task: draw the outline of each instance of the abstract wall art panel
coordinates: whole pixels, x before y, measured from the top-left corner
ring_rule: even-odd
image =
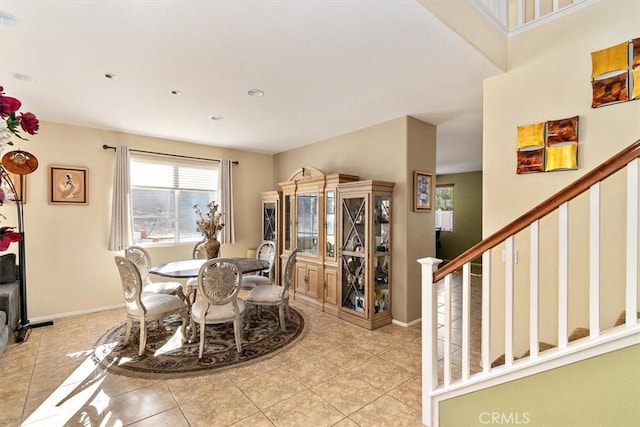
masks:
[[[625,70],[629,68],[628,53],[628,49],[629,41],[624,41],[626,42],[597,51],[591,53],[592,61],[592,73],[591,77],[595,78],[603,74],[615,71]]]
[[[525,150],[517,151],[517,174],[533,173],[538,172],[544,172],[544,147],[539,149],[529,150]]]
[[[578,126],[579,116],[557,120],[552,120],[547,122],[546,137],[546,141],[547,145],[551,145],[566,142],[578,142]]]
[[[593,98],[592,105],[593,108],[605,105],[620,102],[628,101],[627,82],[629,74],[627,71],[623,73],[612,77],[592,81]]]
[[[578,144],[568,144],[566,145],[550,146],[546,148],[545,158],[546,162],[545,171],[568,170],[574,170],[578,168],[577,163],[577,150]]]
[[[544,122],[540,122],[542,123],[530,124],[531,125],[518,126],[518,134],[517,147],[518,149],[534,147],[544,147]]]
[[[632,45],[632,66],[633,68],[640,67],[640,38],[636,38],[631,41]]]
[[[631,98],[634,99],[640,99],[640,67],[638,68],[637,68],[632,71],[633,85],[633,90]]]

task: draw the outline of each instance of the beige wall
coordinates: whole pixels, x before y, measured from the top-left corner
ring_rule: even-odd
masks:
[[[409,117],[402,117],[396,119],[275,155],[274,160],[275,182],[283,182],[297,169],[304,166],[316,167],[326,173],[342,173],[356,175],[364,180],[371,179],[395,182],[393,199],[392,284],[392,315],[395,320],[407,323],[420,318],[420,278],[419,265],[414,261],[421,257],[434,255],[434,236],[426,230],[433,230],[433,214],[416,214],[411,211],[412,198],[408,196],[412,182],[412,169],[435,171],[435,127]]]
[[[442,247],[437,256],[450,261],[482,240],[482,171],[455,174],[438,175],[436,181],[437,185],[454,184],[454,213],[453,217],[454,227],[452,232],[441,231],[441,238]],[[480,258],[473,262],[481,262]]]
[[[640,100],[591,109],[591,52],[602,49],[639,36],[640,2],[604,1],[509,39],[509,72],[484,81],[483,206],[483,233],[485,237],[508,223],[621,150],[640,138]],[[516,127],[520,125],[574,116],[580,115],[579,170],[539,174],[515,175]],[[623,177],[617,177],[602,185],[602,249],[601,276],[602,327],[610,327],[622,309],[624,261],[625,213],[623,197],[626,185]],[[586,291],[588,258],[587,223],[585,214],[588,210],[587,198],[582,197],[569,205],[570,219],[570,283],[569,334],[576,326],[587,326],[588,301]],[[540,302],[545,311],[541,317],[541,340],[556,343],[557,281],[557,217],[553,216],[542,221],[540,253],[542,258]],[[528,267],[521,263],[515,266],[518,283],[516,290],[516,355],[528,349]],[[499,247],[494,254],[494,280],[493,307],[502,307],[504,299],[500,284],[505,274]],[[503,353],[502,332],[503,316],[496,309],[493,324],[495,335],[493,357]],[[516,236],[516,248],[520,259],[528,258],[528,233]]]
[[[273,174],[273,156],[239,151],[79,127],[43,122],[39,133],[27,142],[20,142],[16,146],[37,156],[40,163],[39,169],[27,177],[28,195],[24,210],[26,236],[28,304],[29,319],[36,321],[123,304],[119,277],[113,261],[114,252],[107,251],[111,203],[111,194],[115,156],[113,151],[102,150],[102,145],[125,145],[131,148],[213,158],[231,158],[240,162],[234,169],[237,244],[222,247],[223,254],[244,256],[248,248],[256,248],[260,238],[260,191],[272,190]],[[48,205],[47,201],[47,165],[63,165],[89,167],[89,206]],[[191,257],[191,244],[181,246],[153,248],[149,250],[155,263]],[[9,218],[4,222],[9,226],[15,218],[12,205],[7,204],[0,210]]]

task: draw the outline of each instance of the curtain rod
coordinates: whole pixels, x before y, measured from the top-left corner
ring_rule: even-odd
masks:
[[[219,162],[219,159],[214,159],[198,157],[166,153],[134,149],[130,149],[130,151],[140,153],[152,154],[166,156],[171,157],[191,159],[197,160],[214,161]],[[110,146],[105,144],[101,147],[106,150],[109,149],[115,150],[117,148],[114,146]],[[231,162],[235,165],[239,165],[238,161]]]

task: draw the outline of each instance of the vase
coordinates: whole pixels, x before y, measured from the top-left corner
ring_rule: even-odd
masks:
[[[219,257],[220,243],[216,238],[207,238],[204,244],[205,251],[206,253],[207,259],[210,259]]]

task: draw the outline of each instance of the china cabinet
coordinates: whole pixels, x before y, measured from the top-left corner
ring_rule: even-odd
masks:
[[[326,175],[318,169],[310,167],[297,169],[286,182],[278,184],[282,191],[283,208],[281,234],[282,247],[281,264],[293,249],[297,248],[296,267],[292,289],[293,299],[321,310],[325,310],[325,301],[327,310],[337,314],[337,292],[336,215],[337,187],[339,183],[358,180],[355,176],[339,174]]]
[[[281,206],[282,194],[278,191],[270,191],[261,193],[262,237],[261,235],[261,240],[265,240],[274,241],[276,246],[275,269],[274,273],[276,278],[280,277],[280,254],[282,250],[281,239],[278,234],[281,221]]]
[[[391,322],[391,255],[391,205],[394,183],[379,181],[360,181],[338,185],[339,202],[338,207],[339,225],[338,292],[338,317],[369,329],[380,327]]]

